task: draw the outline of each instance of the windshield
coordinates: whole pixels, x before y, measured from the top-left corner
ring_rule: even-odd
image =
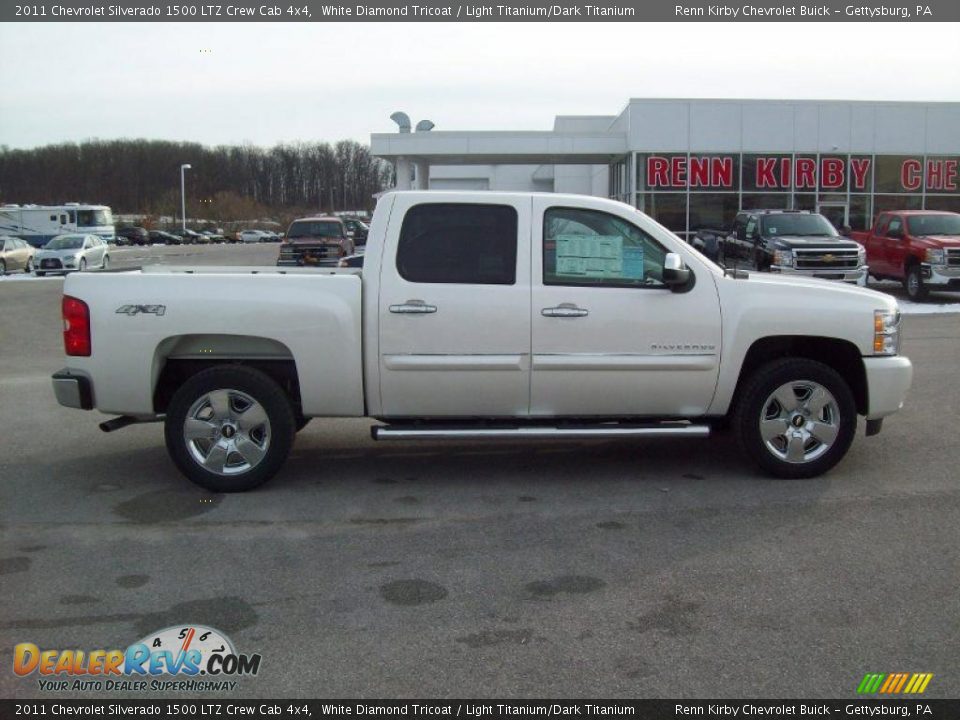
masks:
[[[292,224],[287,233],[288,238],[292,239],[308,237],[316,237],[343,238],[342,226],[341,223],[332,221],[299,221]]]
[[[761,216],[761,234],[765,236],[826,236],[837,237],[838,233],[831,223],[822,216],[817,214],[798,214],[778,213],[774,214]]]
[[[53,238],[45,245],[45,249],[54,250],[77,249],[82,248],[84,241],[84,236],[76,235],[64,235]]]
[[[113,221],[110,209],[99,209],[95,210],[77,210],[77,227],[92,227],[112,225]]]
[[[911,216],[906,219],[910,235],[917,236],[946,235],[960,235],[960,214],[944,214],[940,215],[931,215]]]

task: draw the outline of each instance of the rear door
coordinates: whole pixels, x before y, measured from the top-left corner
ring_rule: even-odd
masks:
[[[607,205],[591,208],[558,206],[549,196],[537,196],[533,204],[533,241],[531,414],[536,416],[617,417],[644,416],[695,416],[704,413],[712,400],[718,375],[721,344],[721,321],[715,284],[705,268],[700,269],[692,287],[684,292],[673,292],[661,281],[666,248],[624,214],[613,214]]]
[[[378,303],[381,412],[386,417],[514,417],[527,415],[529,406],[530,300],[530,199],[493,195],[483,203],[470,200],[437,202],[415,195],[400,195],[395,202],[387,231],[380,273],[380,295]]]

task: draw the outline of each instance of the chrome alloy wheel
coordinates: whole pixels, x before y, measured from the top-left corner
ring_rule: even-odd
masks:
[[[768,451],[780,460],[795,464],[801,464],[813,461],[825,454],[837,439],[840,426],[840,414],[837,399],[823,386],[813,381],[799,380],[780,385],[765,401],[759,418],[760,434]]]
[[[225,476],[243,474],[255,468],[264,458],[269,447],[271,435],[270,421],[263,406],[246,393],[231,389],[218,389],[205,394],[195,401],[187,412],[183,427],[183,437],[187,448],[194,461],[210,472]]]

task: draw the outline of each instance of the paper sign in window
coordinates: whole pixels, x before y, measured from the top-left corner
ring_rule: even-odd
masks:
[[[557,235],[556,239],[556,271],[558,275],[597,279],[642,278],[642,249],[640,249],[640,269],[637,275],[636,254],[631,251],[626,271],[623,238],[615,235]]]

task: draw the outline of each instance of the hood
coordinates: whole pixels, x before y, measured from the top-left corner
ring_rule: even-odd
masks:
[[[318,236],[299,236],[295,238],[287,238],[285,242],[292,244],[339,244],[343,242],[345,238],[326,237]]]
[[[823,247],[841,249],[854,249],[860,246],[858,242],[842,237],[818,236],[797,236],[786,235],[769,238],[769,244],[781,244],[787,247],[810,248]]]
[[[878,309],[886,307],[892,309],[898,306],[896,300],[890,295],[852,284],[800,275],[773,273],[765,273],[750,271],[746,280],[738,281],[757,286],[808,290],[816,292],[820,298],[829,294],[839,298],[842,296],[848,299],[856,297],[875,305]]]
[[[960,248],[960,236],[940,235],[934,235],[932,236],[913,236],[915,242],[920,244],[924,247],[935,248]]]
[[[84,249],[80,248],[74,249],[51,250],[47,249],[38,249],[36,253],[37,256],[42,256],[54,258],[71,257],[82,253]]]

